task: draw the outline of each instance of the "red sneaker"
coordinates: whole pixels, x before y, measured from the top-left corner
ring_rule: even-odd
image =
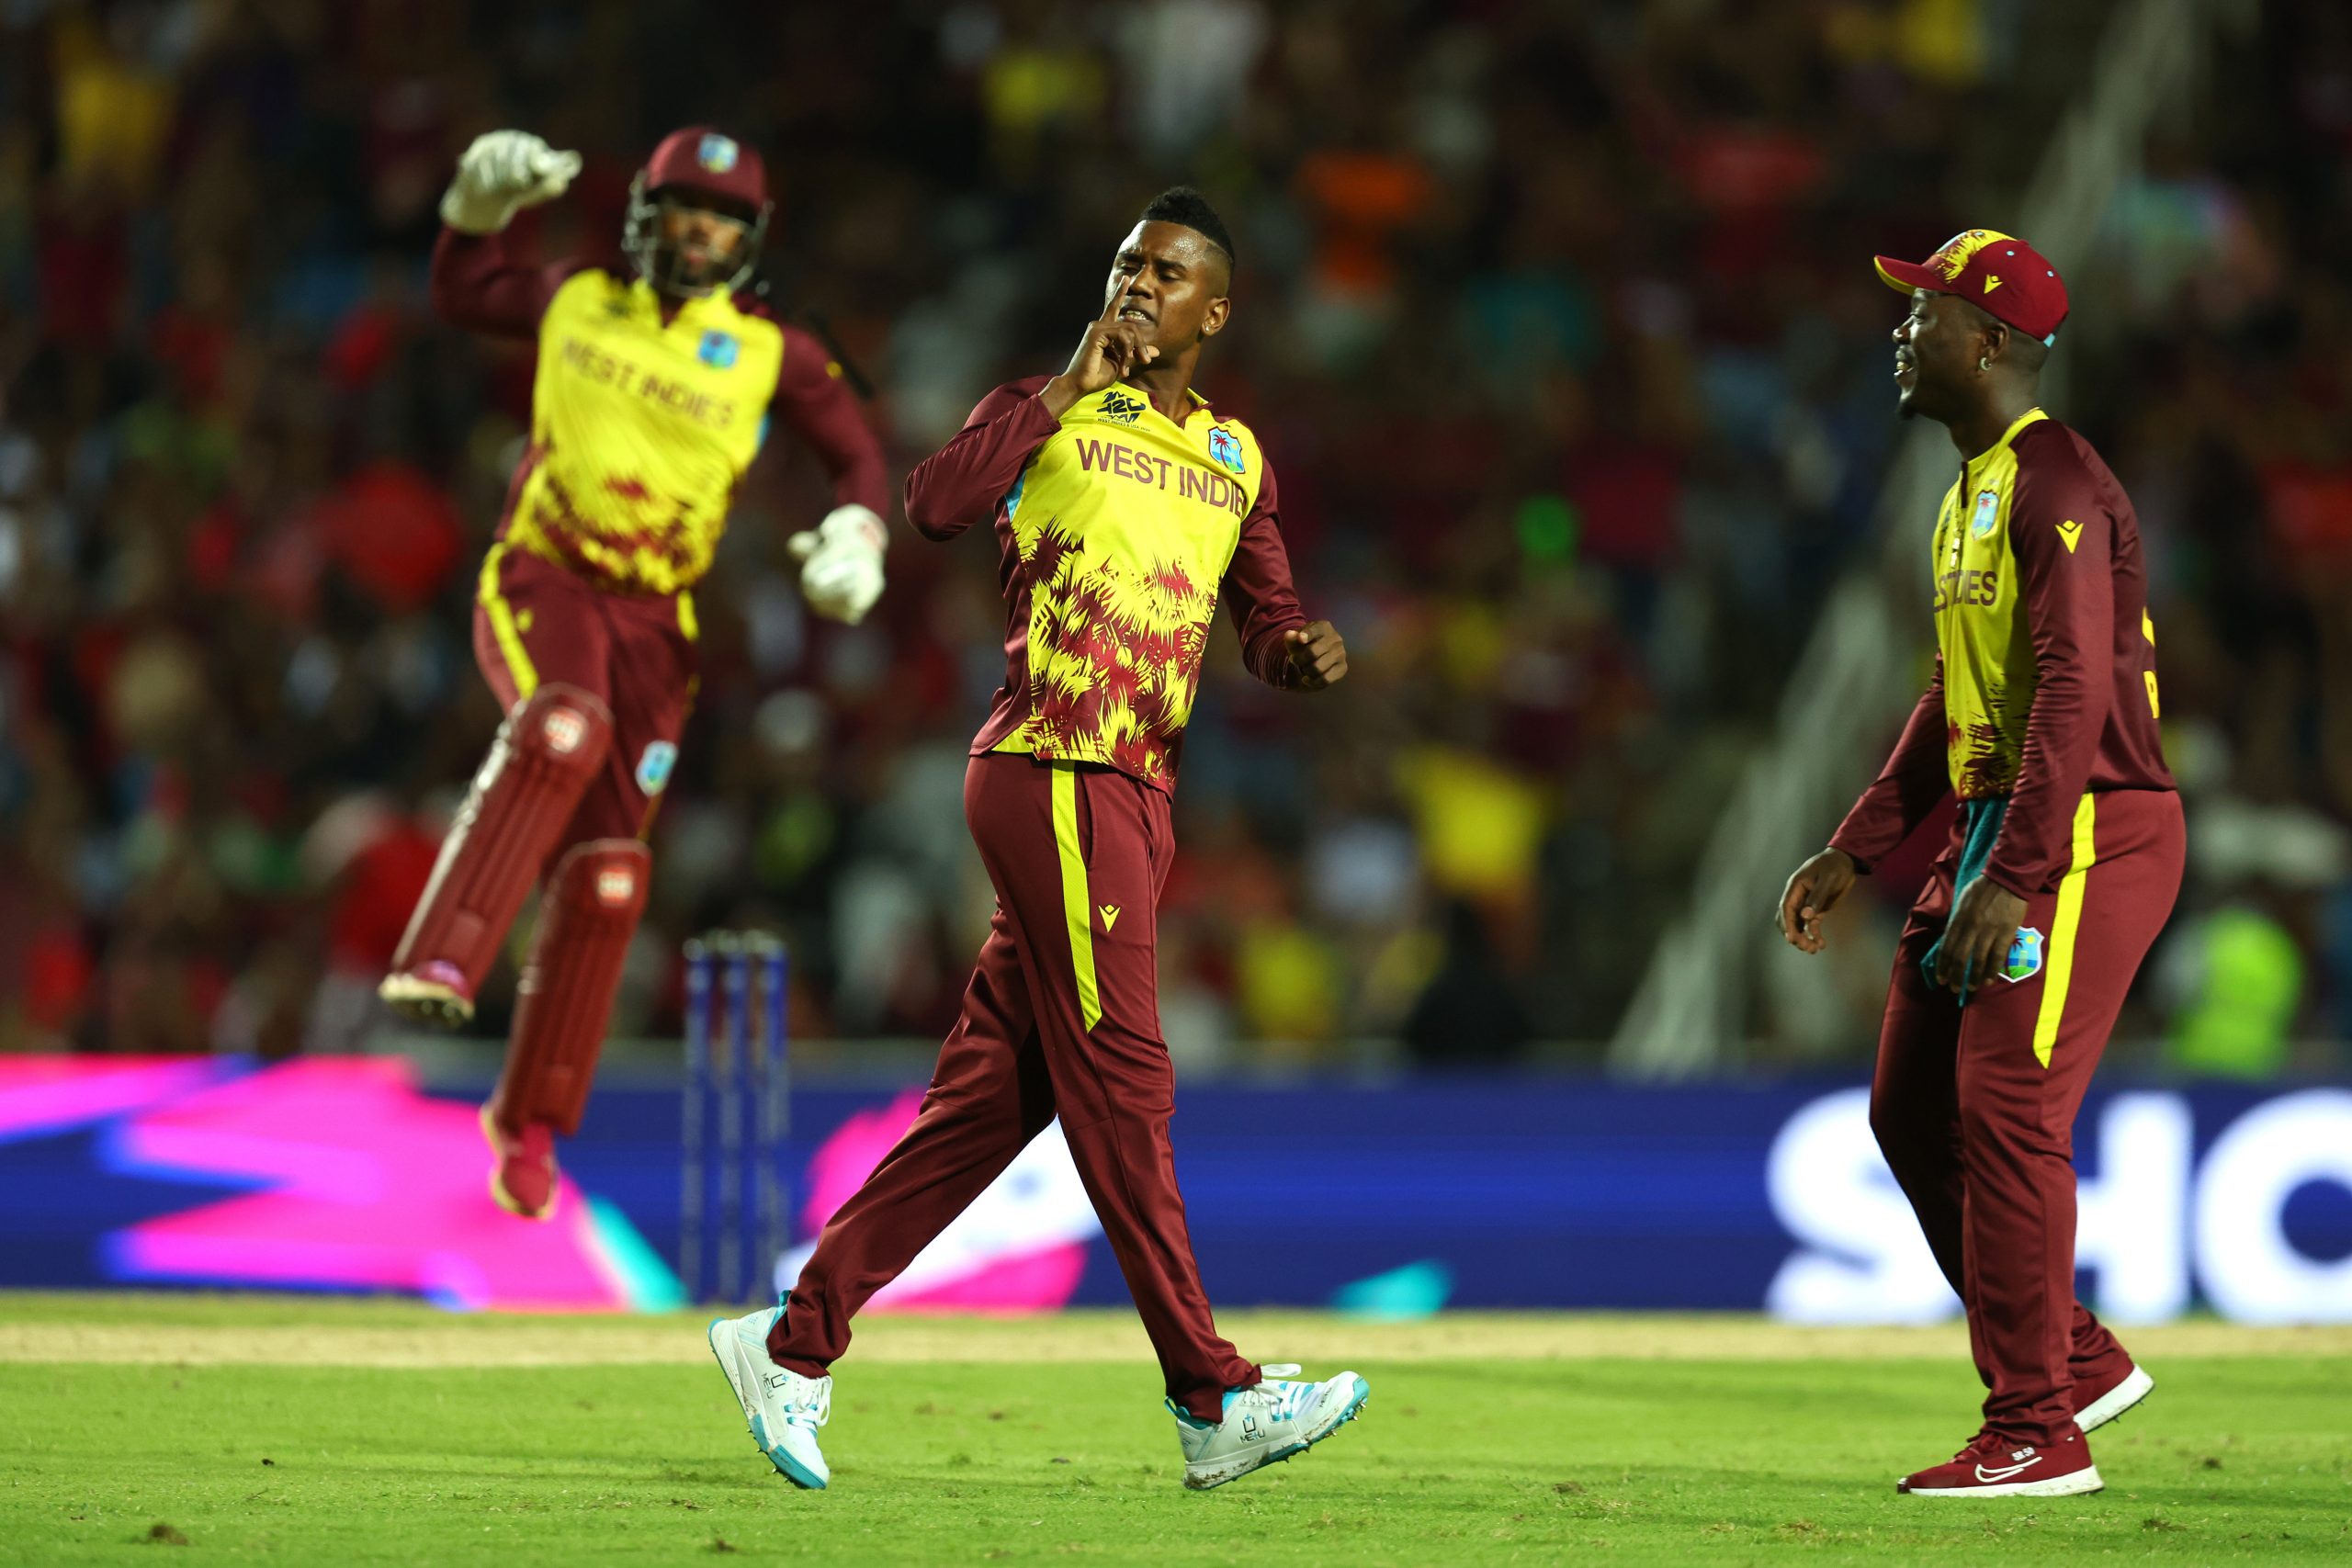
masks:
[[[379,997],[399,1016],[410,1023],[450,1030],[470,1022],[475,1010],[471,988],[463,972],[454,964],[444,961],[429,961],[409,971],[394,972],[379,984]]]
[[[2077,1403],[2076,1425],[2085,1434],[2117,1418],[2146,1398],[2154,1386],[2153,1377],[2133,1364],[2116,1381],[2103,1386],[2087,1387],[2077,1382],[2073,1393]]]
[[[560,1188],[552,1132],[544,1124],[535,1123],[513,1134],[494,1121],[490,1104],[481,1107],[481,1124],[497,1159],[489,1181],[492,1196],[504,1210],[525,1218],[543,1221],[552,1218]]]
[[[1918,1472],[1897,1482],[1897,1492],[1917,1495],[1966,1497],[2061,1496],[2102,1491],[2103,1483],[2092,1461],[2086,1441],[2076,1434],[2049,1447],[2021,1446],[1990,1434],[1981,1434],[1949,1462]]]

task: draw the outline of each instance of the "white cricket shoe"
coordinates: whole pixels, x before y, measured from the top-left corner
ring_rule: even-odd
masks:
[[[759,1310],[741,1317],[714,1319],[707,1329],[709,1345],[737,1397],[756,1443],[779,1472],[803,1489],[824,1489],[831,1474],[819,1445],[816,1430],[829,1420],[832,1378],[808,1378],[777,1366],[768,1356],[765,1340],[780,1312],[781,1306]]]
[[[1297,1364],[1264,1365],[1265,1380],[1251,1387],[1226,1393],[1221,1423],[1204,1424],[1170,1401],[1167,1404],[1178,1420],[1180,1441],[1185,1461],[1184,1487],[1198,1490],[1216,1487],[1268,1464],[1285,1461],[1306,1450],[1360,1414],[1370,1394],[1368,1382],[1351,1371],[1322,1382],[1292,1381],[1301,1369]]]

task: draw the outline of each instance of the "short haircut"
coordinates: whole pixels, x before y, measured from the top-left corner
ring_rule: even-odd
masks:
[[[1968,306],[1972,320],[1981,327],[2001,326],[2007,331],[2009,337],[2006,356],[2029,374],[2038,373],[2044,366],[2051,351],[2051,344],[2000,319],[1973,301],[1956,295],[1954,299]]]
[[[1197,231],[1223,253],[1230,270],[1236,264],[1236,251],[1227,226],[1201,191],[1185,185],[1166,189],[1149,202],[1141,214],[1142,221],[1166,221]]]

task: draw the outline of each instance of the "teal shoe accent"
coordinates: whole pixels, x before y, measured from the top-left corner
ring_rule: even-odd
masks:
[[[778,1445],[772,1443],[761,1416],[754,1414],[750,1416],[749,1427],[756,1445],[769,1460],[774,1468],[794,1484],[803,1489],[820,1490],[827,1487],[826,1479],[802,1468]],[[714,1331],[733,1320],[722,1316],[712,1318],[707,1326],[706,1337],[724,1376],[728,1375],[731,1389],[733,1379],[720,1352]]]
[[[1216,1489],[1272,1464],[1283,1462],[1303,1453],[1358,1417],[1370,1397],[1369,1383],[1360,1375],[1351,1374],[1353,1386],[1339,1414],[1323,1428],[1270,1452],[1250,1468],[1211,1482],[1196,1483],[1188,1479],[1185,1485],[1191,1490],[1209,1490]],[[1313,1388],[1313,1383],[1300,1384],[1303,1389]]]
[[[827,1488],[826,1479],[802,1468],[781,1445],[771,1444],[762,1417],[754,1416],[751,1424],[755,1441],[769,1459],[774,1468],[794,1484],[803,1489],[820,1490]]]
[[[1189,1410],[1170,1399],[1163,1398],[1163,1404],[1182,1425],[1195,1430],[1214,1430],[1216,1424],[1203,1420],[1192,1415]],[[1225,1398],[1229,1405],[1232,1391],[1228,1391]]]
[[[1278,1462],[1304,1452],[1357,1417],[1368,1401],[1370,1391],[1368,1382],[1360,1376],[1355,1376],[1353,1388],[1339,1417],[1322,1431],[1312,1435],[1278,1454],[1271,1462]]]

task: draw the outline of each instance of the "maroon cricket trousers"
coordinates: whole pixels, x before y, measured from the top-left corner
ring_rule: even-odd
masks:
[[[1920,962],[1947,926],[1962,831],[1959,824],[1907,921],[1896,955],[1878,1055],[1871,1112],[1872,1128],[1940,1266],[1965,1305],[1973,1358],[1986,1388],[1985,1427],[2019,1444],[2052,1445],[2073,1430],[2073,1382],[2112,1383],[2130,1364],[2126,1351],[2074,1294],[2076,1196],[2071,1136],[2075,1115],[2135,973],[2171,910],[2183,874],[2184,832],[2180,800],[2172,791],[2119,790],[2086,795],[2075,816],[2071,865],[2057,887],[2030,897],[2022,928],[2040,939],[2041,967],[2019,981],[1996,977],[1972,993],[1965,1008],[1925,979]]]
[[[570,571],[502,542],[492,547],[481,570],[472,636],[478,665],[503,710],[509,711],[544,682],[566,682],[603,699],[613,716],[614,737],[605,762],[581,798],[565,832],[550,852],[549,870],[575,842],[645,836],[673,763],[695,692],[697,656],[693,603],[689,593],[630,594],[602,590]]]
[[[767,1341],[775,1362],[805,1376],[821,1376],[849,1346],[851,1317],[978,1196],[1058,1113],[1076,1166],[1160,1361],[1169,1397],[1201,1419],[1221,1420],[1224,1392],[1257,1383],[1260,1371],[1217,1334],[1190,1244],[1170,1142],[1173,1077],[1157,1012],[1156,905],[1174,852],[1167,794],[1108,768],[991,753],[970,761],[965,788],[966,818],[998,896],[989,932],[915,1122],[825,1227]]]

